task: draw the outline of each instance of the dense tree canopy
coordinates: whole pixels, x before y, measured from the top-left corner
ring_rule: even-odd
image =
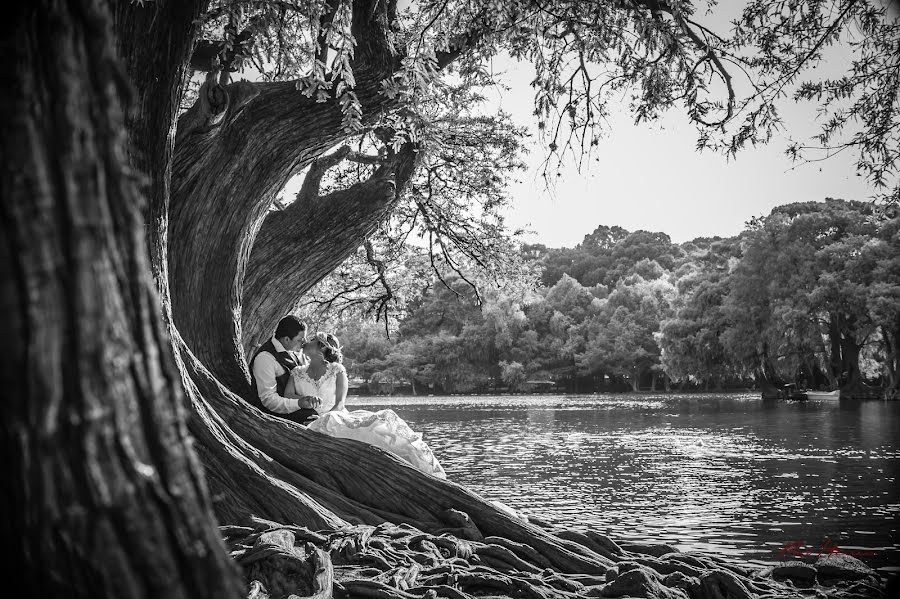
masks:
[[[575,248],[523,247],[522,258],[542,272],[542,285],[533,293],[501,289],[487,293],[480,303],[459,277],[448,288],[435,278],[411,304],[390,341],[381,330],[368,327],[364,335],[354,318],[321,323],[347,333],[351,370],[374,391],[430,389],[452,392],[499,389],[635,390],[675,382],[688,389],[779,385],[788,381],[812,388],[842,388],[847,396],[896,395],[896,271],[899,258],[893,254],[896,217],[867,203],[829,199],[821,203],[787,204],[753,221],[735,238],[700,239],[675,245],[663,234],[600,226]],[[554,381],[553,387],[541,387],[541,381]],[[867,389],[864,380],[881,389]]]
[[[883,196],[895,196],[898,132],[897,23],[881,4],[854,0],[788,3],[747,2],[731,24],[707,12],[707,2],[557,2],[457,3],[439,0],[417,3],[399,12],[388,35],[401,61],[396,71],[381,82],[394,108],[379,111],[376,123],[389,126],[396,143],[405,136],[423,144],[423,155],[432,157],[393,214],[393,220],[372,243],[376,252],[360,253],[360,270],[340,290],[354,289],[351,301],[366,300],[379,312],[402,309],[402,298],[378,272],[379,265],[389,268],[401,257],[395,240],[407,240],[411,231],[426,238],[437,274],[470,272],[468,262],[495,271],[516,267],[501,259],[510,255],[498,209],[504,205],[505,176],[514,168],[518,133],[492,115],[456,119],[477,104],[480,88],[493,84],[483,60],[501,52],[522,60],[522,68],[534,68],[535,115],[548,156],[548,169],[570,149],[574,157],[588,154],[603,130],[609,104],[626,97],[636,122],[652,119],[672,107],[682,107],[698,128],[698,147],[735,154],[746,145],[767,142],[783,124],[778,108],[782,100],[818,102],[822,111],[822,132],[816,139],[794,141],[787,151],[797,160],[816,160],[846,148],[857,152],[859,169]],[[350,140],[362,106],[349,81],[354,81],[349,3],[339,4],[333,15],[327,2],[224,4],[204,22],[210,37],[242,29],[253,37],[241,44],[247,74],[259,73],[268,80],[302,78],[303,92],[340,105]],[[815,68],[837,44],[846,52],[846,76],[817,78]],[[610,283],[607,264],[583,264],[596,273],[585,284]],[[308,33],[320,26],[331,51],[315,53],[316,39]],[[637,246],[620,250],[637,255],[653,239],[635,240]],[[355,168],[344,184],[366,177],[366,171]],[[609,230],[589,243],[603,243],[618,234]],[[485,212],[475,221],[468,205]]]
[[[794,588],[692,556],[688,567],[664,545],[625,548],[595,532],[553,531],[529,524],[451,482],[422,475],[383,450],[314,433],[262,413],[247,403],[251,393],[246,352],[276,319],[355,254],[364,278],[337,284],[333,297],[376,281],[385,291],[354,298],[384,316],[393,287],[393,258],[440,285],[397,294],[410,299],[412,321],[427,330],[432,355],[476,356],[498,366],[510,385],[535,369],[578,376],[594,366],[572,332],[607,317],[631,341],[610,372],[653,370],[656,351],[646,340],[655,322],[671,314],[672,288],[665,276],[682,254],[663,235],[632,233],[620,257],[605,257],[590,269],[593,279],[562,278],[533,303],[525,294],[504,299],[478,287],[493,270],[525,271],[498,218],[505,175],[517,167],[517,124],[477,110],[476,94],[491,82],[484,59],[503,51],[535,68],[535,114],[551,159],[590,152],[611,103],[625,98],[637,122],[681,108],[697,126],[699,145],[733,154],[782,126],[775,102],[783,93],[817,102],[827,116],[821,137],[811,143],[827,152],[848,146],[859,156],[859,172],[896,199],[899,21],[880,4],[862,0],[749,1],[734,25],[722,32],[703,24],[715,2],[423,0],[402,8],[393,0],[50,0],[14,3],[4,22],[3,63],[12,66],[1,115],[3,324],[13,357],[3,363],[3,445],[17,491],[4,499],[10,537],[29,594],[77,596],[406,595],[400,589],[454,597],[485,592],[546,597],[562,593],[720,596],[792,593]],[[858,247],[854,230],[807,242],[824,277],[803,301],[822,310],[819,320],[800,322],[790,347],[811,351],[812,326],[826,321],[840,345],[841,377],[871,339],[883,339],[888,363],[897,365],[895,214],[876,222],[876,243]],[[842,78],[801,82],[837,42],[853,51]],[[863,295],[858,277],[829,284],[827,275],[867,259],[882,278]],[[445,382],[447,367],[411,351],[403,369]],[[439,293],[461,300],[444,318],[416,317]],[[291,178],[305,176],[299,197],[287,207],[275,203]],[[388,241],[393,233],[422,236],[419,249],[408,252]],[[792,313],[794,305],[767,289],[759,304]],[[780,348],[755,347],[751,357],[761,364],[780,359]],[[252,524],[224,529],[230,557],[213,522]],[[249,589],[242,589],[232,558],[243,566]],[[835,310],[842,297],[854,301],[851,311]]]

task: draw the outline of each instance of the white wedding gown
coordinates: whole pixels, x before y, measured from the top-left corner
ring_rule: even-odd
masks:
[[[329,363],[325,374],[317,380],[310,377],[304,367],[296,368],[291,373],[295,392],[300,395],[313,395],[322,399],[322,404],[317,410],[320,414],[319,418],[308,425],[309,430],[334,437],[359,440],[390,452],[422,471],[440,478],[446,478],[445,472],[429,447],[409,425],[392,410],[386,409],[375,412],[364,410],[344,410],[331,411],[336,401],[336,380],[339,373],[346,373],[344,367],[337,363]]]

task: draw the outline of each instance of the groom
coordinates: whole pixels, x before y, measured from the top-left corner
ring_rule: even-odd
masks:
[[[266,413],[306,425],[319,416],[315,409],[321,404],[321,399],[313,396],[306,396],[302,398],[283,397],[293,368],[306,365],[308,358],[302,351],[299,355],[292,353],[300,350],[306,341],[306,324],[294,316],[286,316],[278,323],[273,337],[261,346],[250,363],[258,402],[256,406]]]

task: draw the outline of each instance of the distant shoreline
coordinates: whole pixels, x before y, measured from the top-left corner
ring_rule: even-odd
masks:
[[[666,390],[614,391],[568,392],[564,391],[542,392],[512,392],[506,391],[484,392],[450,393],[388,393],[382,394],[360,393],[358,389],[352,389],[349,397],[361,397],[370,399],[391,398],[468,397],[527,397],[544,396],[548,397],[561,396],[586,397],[597,396],[635,396],[639,397],[669,395],[700,396],[745,395],[756,395],[758,399],[762,400],[762,392],[757,390],[743,389],[734,389],[715,391],[683,390]],[[880,397],[852,397],[843,397],[839,400],[803,400],[824,403],[844,401],[894,401]],[[766,399],[766,401],[788,401],[793,402],[798,400],[774,399]]]

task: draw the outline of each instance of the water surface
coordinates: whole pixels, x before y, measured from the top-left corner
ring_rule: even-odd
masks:
[[[668,542],[681,550],[700,550],[761,564],[776,563],[784,544],[801,541],[805,550],[816,553],[829,542],[848,552],[863,552],[862,560],[883,572],[900,571],[900,538],[896,521],[900,507],[900,402],[859,401],[803,402],[763,401],[756,395],[669,395],[487,396],[348,398],[349,409],[390,407],[424,435],[452,480],[557,525],[589,527],[620,541]]]

